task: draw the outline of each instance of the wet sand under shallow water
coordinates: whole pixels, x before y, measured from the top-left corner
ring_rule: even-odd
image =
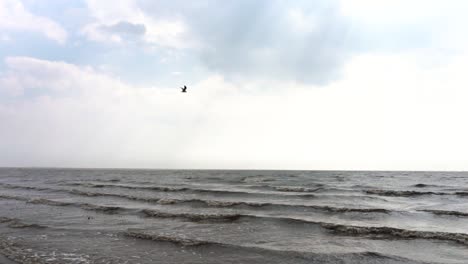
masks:
[[[138,170],[0,169],[0,253],[21,263],[75,264],[126,263],[198,263],[202,264],[211,263],[329,263],[352,264],[379,263],[383,264],[422,263],[466,264],[468,256],[468,173],[377,172],[251,171],[184,171]],[[18,263],[2,259],[0,254],[0,263]]]

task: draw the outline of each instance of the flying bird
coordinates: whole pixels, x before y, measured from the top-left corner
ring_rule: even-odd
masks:
[[[180,87],[182,91],[180,92],[185,93],[187,92],[187,90],[186,92],[187,88],[184,84],[184,87]]]

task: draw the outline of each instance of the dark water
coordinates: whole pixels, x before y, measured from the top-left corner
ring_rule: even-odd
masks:
[[[9,259],[19,263],[264,263],[468,263],[468,173],[424,172],[224,171],[106,170],[24,169],[6,169],[0,169],[0,262],[5,263]]]

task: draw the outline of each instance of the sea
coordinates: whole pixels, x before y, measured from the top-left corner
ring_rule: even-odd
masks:
[[[129,264],[166,263],[269,263],[339,263],[344,264],[389,263],[468,263],[468,172],[302,171],[222,170],[172,170],[0,168],[0,263],[76,264],[95,263]]]

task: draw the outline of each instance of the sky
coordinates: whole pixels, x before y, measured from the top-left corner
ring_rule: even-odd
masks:
[[[322,0],[241,0],[231,1],[203,0],[190,1],[180,0],[77,0],[55,1],[25,0],[0,0],[0,166],[119,168],[230,169],[365,170],[468,170],[468,34],[466,30],[468,2],[461,0]],[[188,85],[188,93],[181,93],[179,86]]]

